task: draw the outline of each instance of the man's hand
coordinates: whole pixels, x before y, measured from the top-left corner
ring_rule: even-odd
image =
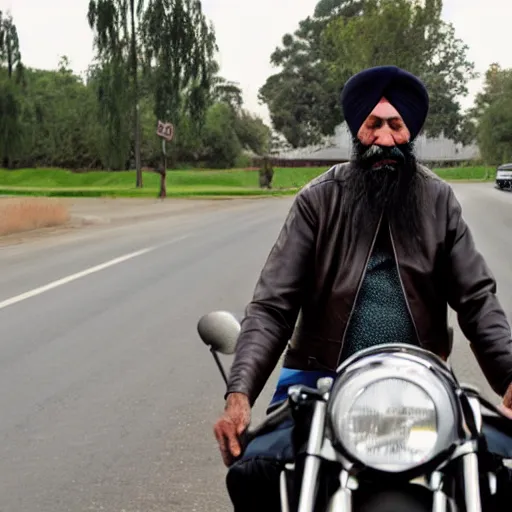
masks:
[[[506,416],[512,420],[512,384],[510,384],[505,395],[503,400],[503,404],[499,407],[502,413]]]
[[[214,433],[219,445],[225,466],[230,466],[234,460],[241,455],[240,437],[245,431],[249,425],[251,417],[251,409],[249,399],[246,395],[239,393],[232,393],[227,396],[225,411],[214,427]]]

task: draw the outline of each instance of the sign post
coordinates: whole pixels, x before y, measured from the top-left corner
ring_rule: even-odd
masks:
[[[166,143],[172,141],[174,134],[174,128],[173,124],[169,123],[165,123],[159,120],[157,127],[157,134],[162,140],[162,147],[163,165],[159,171],[161,177],[159,198],[166,198],[166,178],[167,164]]]

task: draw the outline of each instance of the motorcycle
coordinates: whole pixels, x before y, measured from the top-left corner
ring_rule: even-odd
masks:
[[[510,510],[512,506],[511,455],[505,447],[500,454],[488,451],[484,429],[491,428],[507,439],[512,439],[512,421],[473,387],[459,384],[449,365],[434,354],[416,346],[398,343],[373,347],[353,355],[338,367],[335,378],[320,378],[315,389],[300,385],[289,387],[287,399],[269,411],[264,421],[256,427],[249,428],[245,436],[245,443],[276,428],[280,423],[291,417],[305,425],[306,431],[302,462],[292,461],[284,464],[280,480],[281,512],[312,512],[319,510],[330,512],[374,511],[385,512],[473,512]],[[203,316],[198,323],[198,334],[210,350],[227,385],[227,378],[218,354],[234,354],[241,325],[229,312],[216,311]],[[324,500],[326,485],[329,489],[328,497]]]

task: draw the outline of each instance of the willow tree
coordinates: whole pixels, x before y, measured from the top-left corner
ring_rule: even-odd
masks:
[[[1,69],[0,84],[0,153],[5,167],[10,167],[14,156],[20,151],[23,142],[22,137],[20,90],[19,86],[24,84],[24,78],[18,34],[11,14],[4,15],[0,10],[0,65]]]
[[[9,13],[4,17],[0,11],[0,58],[2,62],[2,66],[6,65],[9,79],[12,79],[14,75],[18,83],[22,81],[23,75],[23,67],[21,59],[21,55],[17,30],[12,17]]]
[[[138,46],[137,37],[137,21],[143,12],[144,0],[90,0],[88,12],[88,19],[90,27],[95,31],[95,44],[100,58],[105,67],[104,84],[100,93],[100,101],[104,101],[112,119],[112,128],[120,125],[122,117],[119,98],[125,96],[132,105],[133,119],[134,147],[136,173],[136,185],[139,189],[143,186],[142,177],[140,149],[141,141],[137,50]],[[111,133],[111,138],[115,137],[115,133]],[[126,85],[129,84],[128,95]]]
[[[152,89],[154,93],[154,109],[156,118],[169,121],[178,127],[185,116],[196,128],[200,128],[204,120],[206,111],[210,103],[214,75],[218,68],[214,60],[214,54],[217,50],[214,29],[203,14],[201,0],[150,0],[143,16],[142,35],[145,63],[148,75],[152,81]]]

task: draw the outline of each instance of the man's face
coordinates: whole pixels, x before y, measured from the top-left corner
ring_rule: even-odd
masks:
[[[383,97],[364,122],[357,134],[356,151],[358,162],[363,169],[381,171],[395,171],[405,163],[406,156],[404,152],[408,153],[407,144],[410,139],[410,133],[402,118],[394,106]]]
[[[367,118],[359,130],[357,137],[363,144],[367,146],[376,145],[386,147],[392,147],[398,145],[406,144],[410,139],[410,133],[402,118],[394,106],[383,97]]]

